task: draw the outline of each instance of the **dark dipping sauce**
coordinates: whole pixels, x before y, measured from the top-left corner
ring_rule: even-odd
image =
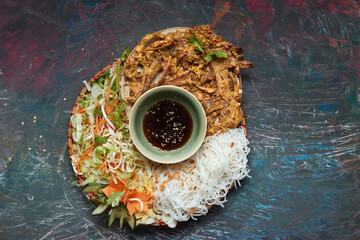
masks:
[[[154,146],[167,151],[174,150],[179,148],[185,145],[190,138],[193,130],[193,121],[191,116],[188,110],[181,104],[175,101],[171,100],[164,100],[154,104],[149,108],[145,114],[143,122],[143,127],[144,133],[148,141]]]

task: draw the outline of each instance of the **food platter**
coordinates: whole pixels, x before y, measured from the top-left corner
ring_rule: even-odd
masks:
[[[205,215],[212,205],[223,205],[226,201],[226,195],[232,187],[240,184],[240,180],[247,176],[249,171],[246,156],[249,151],[244,117],[240,106],[241,102],[242,90],[239,68],[248,68],[253,66],[242,57],[242,49],[225,42],[223,38],[214,34],[210,25],[190,28],[172,28],[146,35],[130,54],[129,48],[124,52],[123,56],[110,65],[102,69],[88,82],[84,82],[85,86],[75,103],[71,114],[68,132],[68,141],[70,160],[82,190],[97,206],[92,215],[108,214],[108,227],[118,218],[122,229],[123,222],[128,222],[132,228],[139,224],[156,226],[163,225],[175,227],[177,223]],[[134,146],[128,131],[128,119],[133,103],[147,90],[160,85],[177,85],[187,90],[197,97],[207,112],[208,130],[207,136],[200,150],[191,157],[183,162],[175,164],[159,164],[146,159]],[[217,40],[217,45],[208,44],[205,34]],[[200,76],[209,76],[200,83]],[[189,55],[178,57],[183,51]],[[188,56],[192,56],[190,64],[186,60]]]

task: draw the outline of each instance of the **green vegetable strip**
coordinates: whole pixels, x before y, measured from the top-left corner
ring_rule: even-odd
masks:
[[[204,60],[207,62],[211,62],[212,58],[213,60],[212,56],[214,56],[214,55],[219,58],[228,58],[228,56],[226,52],[218,51],[212,51],[204,57]]]
[[[104,136],[96,136],[94,140],[95,142],[96,147],[97,145],[106,143],[108,139],[108,137]]]
[[[196,49],[204,54],[205,54],[203,50],[203,42],[202,44],[201,40],[197,39],[196,38],[195,36],[191,36],[190,35],[189,40],[191,46],[196,46]]]
[[[110,196],[106,201],[106,204],[113,206],[111,207],[119,206],[121,198],[125,193],[125,191],[119,191],[117,192],[112,192]]]
[[[204,61],[209,62],[210,62],[214,59],[213,58],[214,55],[219,58],[228,58],[228,56],[226,52],[220,51],[212,51],[204,57]],[[205,55],[205,53],[203,49],[203,43],[198,39],[194,36],[190,36],[189,39],[190,45],[192,46],[196,46],[196,50],[200,51],[201,52]]]

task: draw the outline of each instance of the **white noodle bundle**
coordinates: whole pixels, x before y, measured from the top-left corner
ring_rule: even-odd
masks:
[[[226,194],[233,185],[236,187],[236,183],[240,185],[240,180],[247,176],[249,171],[247,167],[247,155],[250,150],[247,145],[250,142],[246,139],[243,128],[236,128],[234,129],[229,129],[225,132],[216,136],[208,137],[200,149],[191,159],[179,164],[167,165],[166,170],[157,168],[154,172],[158,174],[158,181],[155,185],[155,194],[156,200],[153,205],[155,211],[161,212],[163,219],[161,219],[171,227],[175,227],[178,221],[187,221],[190,217],[194,220],[196,216],[205,215],[208,211],[208,205],[223,205],[226,201]]]

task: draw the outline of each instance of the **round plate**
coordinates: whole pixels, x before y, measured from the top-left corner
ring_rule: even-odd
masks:
[[[126,82],[126,80],[123,73],[122,72],[120,83],[120,91],[122,98],[126,98],[128,93],[128,87],[129,87]],[[110,69],[114,64],[118,64],[120,59],[116,59],[115,62],[107,66],[102,69],[90,79],[89,83],[96,80],[97,79],[106,71]],[[69,121],[68,132],[68,144],[69,154],[70,156],[74,154],[74,153],[71,147],[73,143],[72,136],[72,128],[71,121]],[[170,28],[159,31],[161,33],[165,34],[169,34],[178,31],[185,31],[190,28],[186,27],[173,27],[175,28]],[[245,136],[247,136],[246,127],[244,118],[242,118],[240,125],[243,127]],[[152,224],[153,226],[166,225],[162,221],[158,221],[153,223]],[[79,94],[78,100],[82,94],[86,93],[88,91],[86,87],[85,86]],[[72,112],[75,112],[77,106],[77,102],[75,100],[74,106]],[[130,105],[126,111],[128,117],[131,110],[131,106]],[[238,81],[241,87],[241,77],[237,76]],[[78,174],[74,166],[75,165],[72,165],[74,171],[76,175]],[[130,54],[129,57],[134,51],[137,47],[135,47]],[[207,205],[208,208],[211,208],[211,205]],[[124,65],[124,68],[126,68],[126,65]],[[89,198],[89,195],[86,196]]]

